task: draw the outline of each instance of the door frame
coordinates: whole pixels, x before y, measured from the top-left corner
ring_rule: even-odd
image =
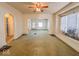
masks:
[[[5,39],[5,40],[8,45],[7,38],[7,33],[6,29],[7,31],[6,24],[7,26],[6,21],[6,17],[7,19],[6,15],[10,16],[9,15],[12,17],[13,23],[13,37],[11,41],[13,40],[14,36],[14,31],[15,33],[14,28],[14,16],[10,13],[5,13],[4,16],[4,27]]]

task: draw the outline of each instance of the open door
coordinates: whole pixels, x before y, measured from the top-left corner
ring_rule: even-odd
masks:
[[[6,42],[9,43],[11,43],[13,39],[14,35],[14,17],[10,14],[8,13],[4,15],[4,19],[5,23],[4,27],[5,27],[6,38]]]

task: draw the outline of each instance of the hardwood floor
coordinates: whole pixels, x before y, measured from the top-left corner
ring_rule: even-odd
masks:
[[[4,55],[17,56],[75,56],[79,55],[79,53],[77,52],[66,44],[64,43],[59,39],[54,36],[52,36],[48,35],[47,30],[35,30],[31,31],[28,35],[24,35],[19,38],[15,40],[11,43],[10,44],[12,47],[9,49],[5,51],[0,53],[0,55]]]

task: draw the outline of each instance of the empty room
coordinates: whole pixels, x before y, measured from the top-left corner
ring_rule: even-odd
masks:
[[[0,56],[79,56],[79,2],[0,2]]]

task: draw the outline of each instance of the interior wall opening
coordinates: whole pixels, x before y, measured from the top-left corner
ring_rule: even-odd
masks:
[[[33,20],[32,18],[31,23],[31,30],[48,30],[48,19],[37,19]]]
[[[13,15],[12,15],[8,13],[7,12],[4,16],[4,24],[6,25],[4,25],[6,36],[6,40],[7,44],[11,43],[13,39],[14,35],[14,19]]]

